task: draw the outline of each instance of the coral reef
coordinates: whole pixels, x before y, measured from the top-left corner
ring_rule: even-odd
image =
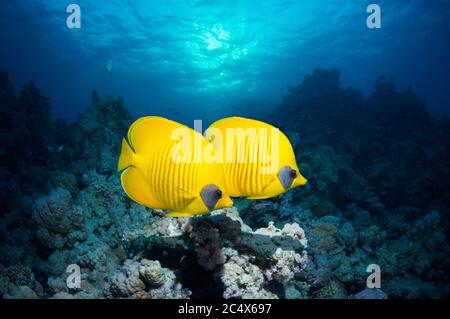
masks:
[[[204,216],[186,219],[174,219],[163,217],[154,217],[155,227],[150,227],[143,231],[128,233],[127,238],[130,244],[129,252],[143,253],[143,257],[156,255],[161,246],[166,248],[166,253],[171,255],[171,259],[175,259],[176,269],[182,267],[179,262],[191,255],[197,265],[197,271],[209,274],[211,281],[215,281],[218,291],[222,290],[221,296],[225,298],[236,298],[281,297],[285,294],[284,287],[293,280],[296,275],[304,271],[308,261],[306,250],[307,242],[303,231],[298,224],[287,224],[281,229],[276,228],[272,223],[266,228],[261,228],[254,231],[243,222],[235,208],[220,209],[209,216]],[[202,294],[201,288],[191,284],[191,288],[195,290],[196,294]],[[160,231],[165,233],[165,240],[154,241],[164,235]],[[166,229],[172,229],[171,235],[167,235]],[[166,264],[172,264],[163,258]],[[277,288],[273,287],[276,282]]]
[[[168,269],[161,267],[159,262],[142,259],[140,262],[128,259],[124,263],[123,267],[111,276],[105,292],[106,296],[123,298],[127,297],[143,299],[148,298],[160,298],[173,299],[188,298],[190,294],[189,290],[184,288],[177,282],[176,275]]]
[[[37,226],[37,237],[40,241],[42,245],[54,250],[61,249],[65,247],[73,247],[76,242],[83,241],[87,238],[86,230],[82,228],[84,224],[84,216],[82,211],[76,207],[72,208],[72,200],[70,192],[62,188],[58,188],[50,191],[49,196],[40,197],[35,201],[33,218]]]
[[[218,275],[224,286],[225,287],[223,295],[224,298],[242,298],[246,299],[257,298],[276,298],[276,295],[264,289],[264,275],[258,267],[250,262],[250,258],[247,256],[239,256],[238,252],[230,248],[224,252],[226,256],[226,262],[223,266]]]
[[[450,296],[450,279],[447,271],[450,267],[449,229],[450,185],[450,122],[432,118],[421,99],[409,88],[402,92],[397,91],[391,79],[379,78],[372,94],[365,99],[358,90],[340,88],[340,71],[317,69],[289,92],[270,119],[286,132],[293,144],[302,173],[308,178],[308,185],[268,200],[254,201],[236,198],[235,207],[219,210],[210,215],[177,219],[165,217],[163,211],[146,208],[131,201],[124,193],[115,170],[120,140],[132,120],[121,98],[101,97],[94,90],[91,103],[73,124],[53,119],[49,102],[31,82],[16,95],[6,73],[0,72],[0,132],[4,141],[0,148],[0,172],[2,187],[0,206],[0,298],[7,298],[346,298],[367,299],[390,298],[444,298]],[[366,289],[367,267],[377,263],[381,269],[381,289]],[[79,265],[81,273],[81,288],[68,288],[67,281],[69,264]]]

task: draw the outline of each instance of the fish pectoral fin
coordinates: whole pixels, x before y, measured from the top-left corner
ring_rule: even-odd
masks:
[[[165,216],[170,217],[188,217],[193,216],[193,214],[184,212],[170,212],[165,215]]]
[[[180,188],[176,188],[175,191],[176,195],[178,199],[175,204],[179,206],[174,206],[176,207],[185,207],[182,209],[184,209],[193,203],[199,196],[197,196],[188,191],[184,190]]]
[[[188,207],[195,201],[196,197],[195,195],[191,193],[180,188],[176,188],[175,191],[179,199],[179,202],[177,202],[175,207],[184,207],[179,209],[181,210],[187,210],[189,211]],[[173,217],[186,217],[193,216],[194,214],[186,212],[178,211],[173,211],[168,213],[164,216]]]
[[[266,193],[268,191],[269,187],[270,187],[275,183],[277,182],[277,177],[273,177],[269,183],[263,188],[262,193],[265,195],[260,195],[247,197],[247,198],[252,200],[265,199],[270,198],[276,196],[274,195],[268,195],[263,193]]]
[[[179,197],[190,202],[192,202],[197,196],[194,194],[188,191],[178,187],[175,190],[176,193],[178,197]]]

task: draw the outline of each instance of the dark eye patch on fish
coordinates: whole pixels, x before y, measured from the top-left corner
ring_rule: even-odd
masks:
[[[214,184],[210,184],[210,185],[205,186],[202,190],[200,194],[202,199],[209,211],[215,210],[214,209],[218,201],[222,198],[223,194],[221,190],[215,185]]]
[[[297,172],[293,169],[292,168],[289,174],[292,179],[295,179],[297,176]]]
[[[291,186],[293,182],[297,176],[297,172],[289,166],[283,166],[285,167],[281,168],[277,176],[285,190],[288,190]]]

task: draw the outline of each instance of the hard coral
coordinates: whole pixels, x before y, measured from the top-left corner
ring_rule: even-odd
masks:
[[[233,249],[230,248],[223,251],[227,259],[223,266],[219,271],[217,275],[220,279],[224,287],[223,298],[231,298],[258,299],[278,298],[276,295],[264,289],[264,284],[265,280],[262,272],[257,266],[250,262],[250,257],[246,256],[241,256]]]
[[[114,298],[139,298],[143,299],[148,298],[189,298],[190,292],[179,284],[174,273],[167,269],[161,267],[159,262],[142,259],[140,262],[132,260],[126,260],[122,268],[113,274],[109,280],[109,284],[105,293],[108,296]]]
[[[51,191],[49,195],[38,198],[35,203],[33,217],[38,227],[37,232],[37,236],[40,240],[41,244],[51,249],[61,249],[67,246],[72,248],[76,242],[83,241],[86,237],[86,231],[84,225],[84,215],[83,211],[72,208],[72,198],[70,192],[62,188],[58,188]]]

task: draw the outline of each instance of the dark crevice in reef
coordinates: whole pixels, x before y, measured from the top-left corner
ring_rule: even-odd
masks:
[[[222,298],[223,294],[223,288],[217,282],[216,278],[214,278],[212,271],[206,271],[202,266],[198,264],[197,257],[191,254],[184,257],[180,267],[181,277],[181,283],[186,287],[192,291],[191,297],[195,299],[218,299]]]
[[[179,279],[181,284],[192,292],[191,298],[198,299],[208,299],[221,298],[224,290],[218,285],[216,280],[213,276],[213,272],[205,270],[198,262],[196,254],[180,243],[188,238],[162,238],[158,236],[151,237],[140,237],[133,240],[127,247],[128,257],[134,257],[135,254],[139,254],[140,257],[159,261],[162,267],[169,268],[178,271]]]
[[[146,237],[142,236],[135,239],[126,246],[126,250],[128,254],[128,257],[133,257],[137,255],[141,255],[146,258],[154,258],[158,260],[166,267],[173,268],[177,266],[182,258],[189,253],[188,249],[184,245],[180,244],[180,238],[163,238],[159,236],[154,236]]]
[[[213,272],[205,270],[198,262],[194,250],[190,249],[181,243],[185,241],[189,242],[189,238],[162,238],[159,236],[154,236],[150,237],[140,237],[135,239],[127,245],[126,250],[130,258],[139,253],[140,257],[159,261],[162,267],[170,268],[178,272],[180,283],[192,292],[191,298],[198,299],[216,299],[222,297],[223,291],[217,281],[213,276]]]

